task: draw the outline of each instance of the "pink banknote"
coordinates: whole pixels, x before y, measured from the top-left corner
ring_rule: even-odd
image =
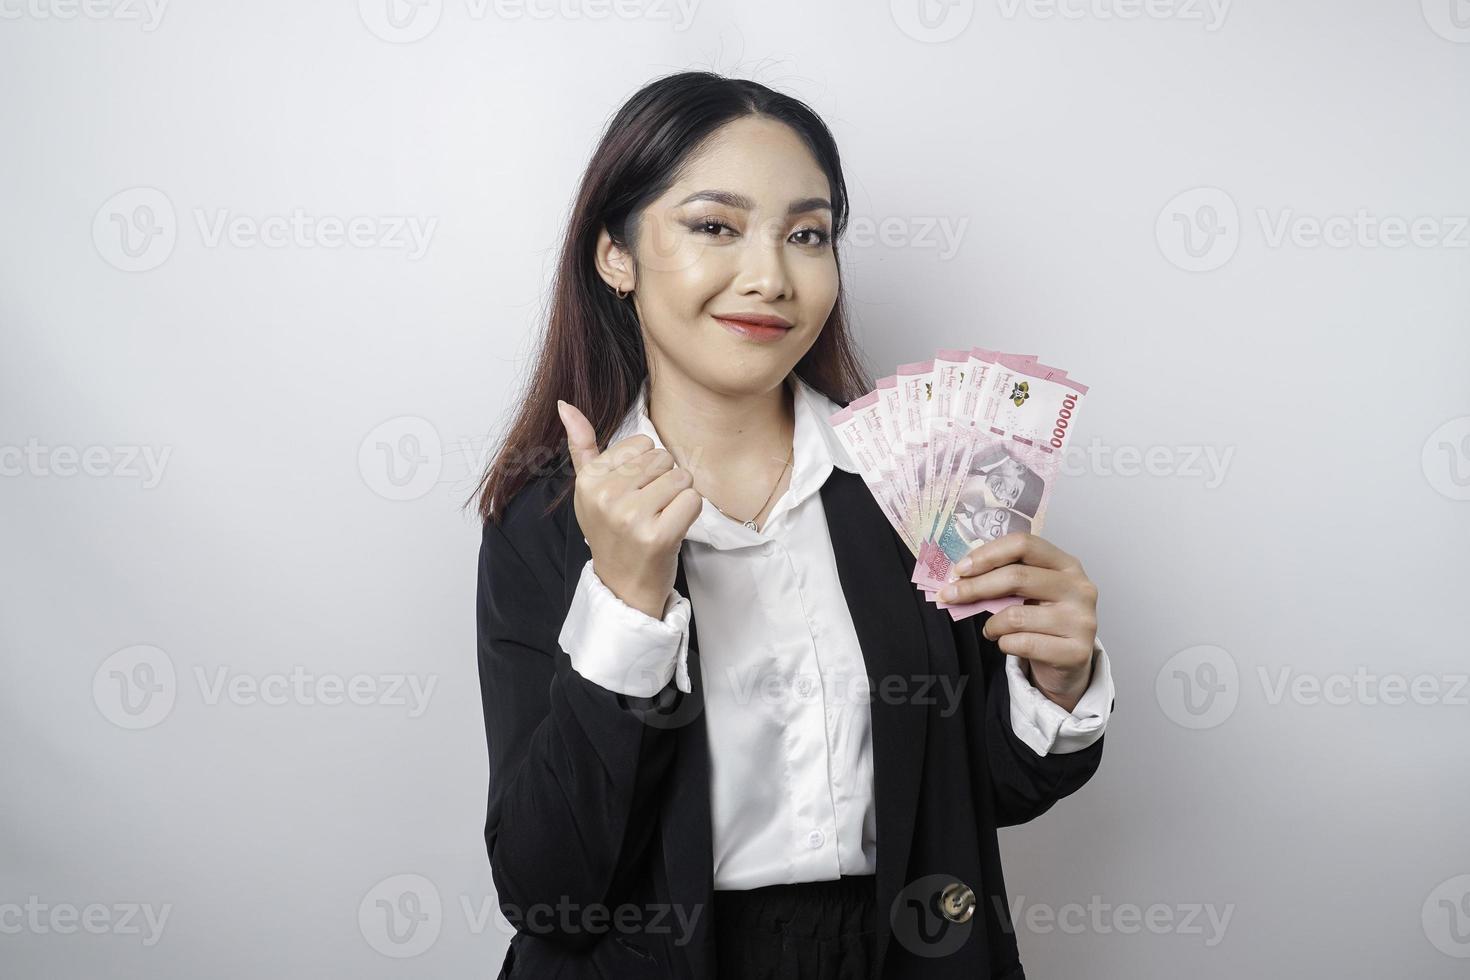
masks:
[[[1050,495],[1087,389],[1061,369],[1040,363],[1036,356],[977,348],[940,350],[930,359],[902,364],[873,391],[853,401],[829,420],[879,505],[916,558],[912,582],[956,620],[1023,601],[1018,595],[961,604],[939,603],[935,594],[946,582],[953,564],[980,544],[1014,530],[1040,531]]]

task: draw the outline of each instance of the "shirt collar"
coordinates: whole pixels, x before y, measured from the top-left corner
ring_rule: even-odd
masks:
[[[761,531],[755,531],[722,514],[706,499],[699,515],[686,533],[685,539],[709,544],[717,548],[734,548],[756,545],[770,539],[767,530],[824,485],[834,467],[853,474],[858,472],[847,451],[827,420],[843,407],[805,382],[793,370],[784,381],[792,389],[795,421],[791,480],[788,488],[774,506]],[[634,403],[607,444],[613,444],[633,434],[646,434],[657,448],[665,448],[647,413],[647,381],[645,377]]]

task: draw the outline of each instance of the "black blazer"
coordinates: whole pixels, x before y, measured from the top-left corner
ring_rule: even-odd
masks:
[[[568,496],[549,518],[540,516],[570,469],[538,476],[508,504],[500,525],[486,523],[480,551],[477,612],[478,656],[490,772],[485,840],[502,913],[517,927],[499,977],[704,979],[717,977],[718,958],[713,947],[710,770],[696,632],[691,620],[688,659],[693,692],[686,696],[671,683],[653,699],[617,695],[575,673],[557,639],[589,550]],[[1087,782],[1100,763],[1103,738],[1080,752],[1040,757],[1012,732],[1003,652],[978,632],[986,614],[955,622],[909,581],[914,560],[858,476],[835,468],[820,490],[841,582],[870,677],[877,841],[878,956],[883,978],[1023,980],[999,857],[996,828],[1030,821]],[[973,915],[964,924],[939,915],[946,886],[955,916],[973,900]],[[947,677],[958,699],[919,680]],[[897,686],[912,697],[882,697],[884,677]],[[689,596],[681,557],[676,586]]]

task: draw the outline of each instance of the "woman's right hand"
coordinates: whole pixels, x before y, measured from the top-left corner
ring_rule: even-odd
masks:
[[[569,453],[575,473],[574,510],[593,557],[593,570],[604,585],[628,605],[660,620],[676,579],[678,555],[684,536],[701,511],[703,498],[693,487],[689,471],[676,467],[672,456],[643,434],[632,435],[599,452],[594,427],[576,407],[558,399],[558,411],[567,434]]]

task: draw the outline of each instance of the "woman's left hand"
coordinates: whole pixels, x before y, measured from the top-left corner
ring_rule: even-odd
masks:
[[[1077,559],[1039,536],[1025,532],[1011,532],[972,549],[954,568],[957,578],[937,595],[941,601],[959,604],[1013,595],[1023,596],[1025,602],[1011,605],[988,617],[981,628],[985,638],[995,641],[1003,652],[1029,660],[1032,683],[1052,700],[1071,712],[1090,682],[1093,648],[1097,630],[1096,607],[1099,592]]]

